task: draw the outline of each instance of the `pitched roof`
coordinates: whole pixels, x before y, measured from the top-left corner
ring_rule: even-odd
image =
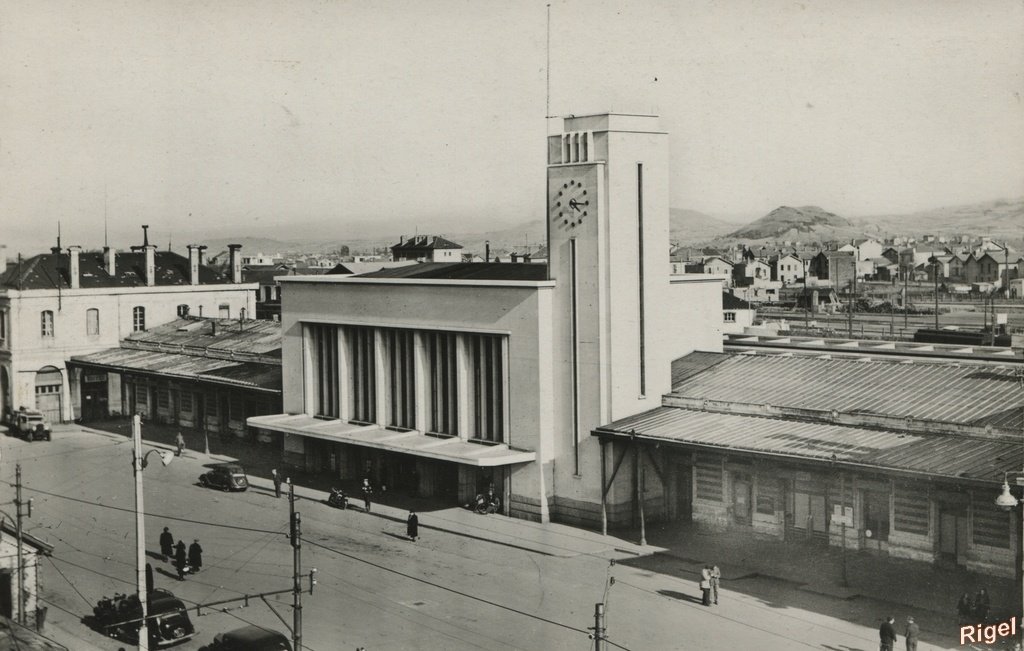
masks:
[[[744,300],[739,298],[733,294],[727,292],[723,292],[723,309],[727,310],[748,309],[752,308],[751,304]]]
[[[391,246],[392,251],[400,251],[424,249],[460,249],[464,247],[443,237],[439,236],[417,235],[404,240],[398,244]]]
[[[1022,425],[1021,408],[1024,404],[1024,393],[1019,388],[1013,365],[999,366],[976,364],[913,363],[883,360],[864,360],[843,358],[789,357],[731,354],[707,371],[691,377],[672,389],[674,395],[719,401],[825,411],[837,410],[844,413],[871,414],[972,425],[1019,429]]]
[[[506,280],[539,281],[547,279],[547,266],[543,264],[493,263],[460,263],[426,263],[382,269],[378,271],[362,274],[361,278],[457,279],[484,280]]]
[[[681,358],[674,360],[671,366],[672,386],[675,387],[678,383],[723,361],[729,356],[725,353],[700,351],[695,351]]]
[[[48,253],[37,255],[12,265],[0,276],[0,287],[29,290],[36,289],[70,289],[70,256],[65,253]],[[80,288],[106,288],[145,286],[145,252],[116,252],[114,276],[108,274],[104,264],[102,252],[81,252],[79,256]],[[155,251],[155,286],[189,285],[189,259],[181,255],[170,251]],[[208,266],[199,266],[199,284],[227,284],[231,279]]]

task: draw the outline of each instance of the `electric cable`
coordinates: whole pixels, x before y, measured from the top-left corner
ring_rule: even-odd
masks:
[[[50,556],[46,556],[50,563],[58,573],[64,579],[87,605],[91,607],[93,603],[89,601],[75,585],[67,577],[56,564]]]

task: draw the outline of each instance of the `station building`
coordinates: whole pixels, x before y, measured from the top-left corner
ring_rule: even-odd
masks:
[[[693,350],[721,350],[721,280],[701,274],[670,275],[668,259],[668,138],[652,115],[602,114],[565,118],[562,132],[549,136],[547,177],[548,265],[430,262],[355,276],[282,277],[283,413],[248,419],[253,428],[283,434],[285,461],[355,480],[368,475],[380,484],[459,504],[492,487],[501,497],[506,514],[542,521],[554,520],[599,526],[602,499],[628,519],[632,494],[629,485],[604,486],[598,440],[588,434],[600,425],[649,409],[671,388],[671,361]]]

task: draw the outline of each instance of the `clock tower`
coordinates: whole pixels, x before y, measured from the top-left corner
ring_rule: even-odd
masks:
[[[592,502],[600,473],[598,443],[590,434],[594,428],[617,419],[660,406],[661,396],[670,390],[672,350],[669,342],[669,268],[668,135],[660,130],[655,115],[603,114],[565,118],[562,133],[548,136],[547,226],[549,250],[549,277],[556,282],[554,314],[554,363],[559,393],[553,436],[559,461],[554,471],[555,492],[563,503],[553,508],[568,511]]]

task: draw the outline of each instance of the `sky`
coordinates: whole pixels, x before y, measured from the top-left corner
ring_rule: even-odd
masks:
[[[102,245],[105,219],[114,247],[137,243],[142,222],[161,245],[215,235],[276,234],[346,238],[370,231],[399,233],[486,230],[542,218],[545,207],[545,135],[561,126],[548,116],[613,111],[658,114],[670,140],[672,206],[751,220],[781,205],[817,205],[846,217],[905,212],[1024,195],[1024,3],[1015,0],[968,3],[948,0],[760,1],[552,0],[549,51],[546,2],[305,0],[0,1],[0,241],[53,245],[59,220],[64,244]]]

